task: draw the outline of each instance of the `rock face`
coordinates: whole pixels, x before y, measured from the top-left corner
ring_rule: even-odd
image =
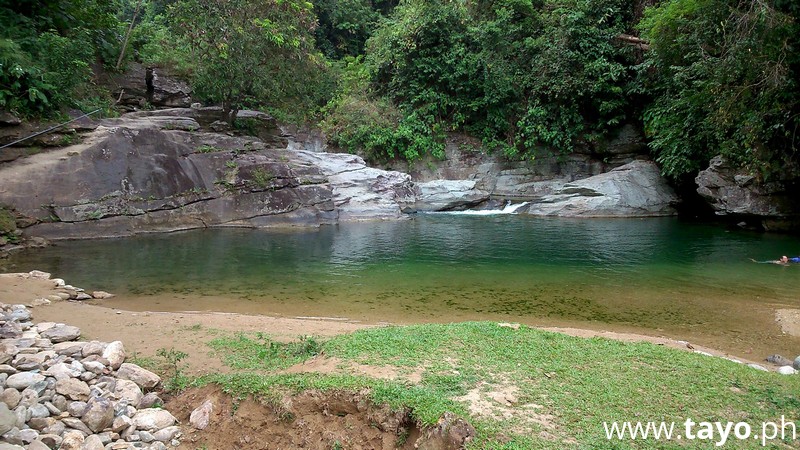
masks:
[[[468,150],[470,142],[454,140],[447,145],[447,158],[434,171],[431,164],[413,172],[416,182],[406,173],[368,167],[362,158],[348,154],[323,152],[322,136],[305,131],[281,128],[268,113],[240,110],[235,131],[220,121],[221,109],[194,107],[134,112],[117,119],[102,120],[84,135],[81,143],[0,164],[0,204],[11,208],[26,237],[52,239],[112,237],[210,227],[258,227],[316,226],[347,221],[403,219],[408,212],[468,209],[492,201],[528,201],[530,214],[576,216],[649,216],[674,214],[675,195],[660,178],[653,163],[632,162],[606,174],[605,170],[633,160],[642,150],[641,138],[633,127],[623,127],[619,135],[602,148],[589,149],[569,156],[565,162],[556,157],[514,162]],[[72,340],[69,330],[62,329],[63,335],[52,340]],[[71,298],[88,299],[94,296],[77,291]],[[246,129],[252,136],[232,135]],[[17,332],[1,328],[1,335]],[[120,361],[112,361],[116,370]]]
[[[480,189],[476,189],[476,181],[472,180],[435,180],[429,182],[417,184],[418,190],[418,195],[413,208],[417,211],[441,211],[467,208],[481,203],[489,199],[489,193]]]
[[[331,187],[331,198],[339,221],[351,221],[385,219],[397,219],[402,217],[402,211],[407,209],[415,200],[416,191],[409,175],[401,172],[384,170],[368,167],[363,159],[355,155],[306,151],[294,151],[297,160],[317,169],[328,179]]]
[[[717,215],[754,216],[763,219],[766,226],[771,219],[780,219],[789,220],[800,208],[796,196],[789,192],[783,184],[778,182],[763,184],[756,183],[755,177],[742,171],[734,170],[722,156],[716,156],[711,160],[708,168],[700,172],[695,179],[697,186],[697,191],[712,207]]]
[[[120,104],[138,107],[143,107],[147,105],[171,107],[188,107],[191,103],[191,89],[187,83],[174,77],[170,76],[169,72],[160,68],[149,68],[137,63],[129,63],[127,70],[122,74],[111,77],[107,84],[112,87],[112,95],[120,100]]]
[[[634,161],[606,173],[565,184],[553,194],[545,196],[532,204],[525,212],[535,215],[574,217],[642,217],[675,215],[675,211],[673,206],[678,200],[677,196],[661,176],[655,164],[648,161]]]
[[[414,180],[421,183],[439,180],[476,180],[476,189],[487,192],[493,198],[526,201],[553,193],[555,189],[564,183],[597,175],[635,160],[648,153],[644,138],[635,126],[625,125],[619,130],[617,135],[596,148],[577,148],[575,153],[564,156],[549,155],[545,154],[537,156],[535,160],[509,161],[500,154],[484,154],[478,150],[481,146],[480,141],[456,133],[449,137],[445,150],[445,159],[441,161],[430,160],[430,164],[418,164],[408,169]]]
[[[234,226],[238,227],[315,226],[351,220],[400,218],[404,205],[414,202],[414,192],[409,175],[367,167],[362,159],[351,155],[318,153],[269,148],[260,139],[197,131],[201,124],[194,118],[207,113],[203,110],[186,109],[135,113],[120,119],[106,120],[80,144],[25,158],[0,166],[0,203],[10,205],[32,225],[25,230],[28,235],[54,238],[115,237],[146,232],[162,232],[205,227]],[[256,113],[244,114],[252,120],[269,120]]]

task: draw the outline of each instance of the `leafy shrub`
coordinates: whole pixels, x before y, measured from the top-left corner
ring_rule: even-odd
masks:
[[[367,73],[360,59],[347,58],[344,78],[338,96],[332,100],[325,109],[326,116],[320,125],[333,143],[354,153],[363,151],[367,158],[376,161],[384,161],[398,157],[412,161],[426,154],[442,156],[444,151],[443,136],[436,135],[436,131],[413,114],[404,115],[389,99],[372,94],[368,84]]]
[[[618,125],[631,114],[628,93],[633,74],[629,48],[614,43],[614,37],[625,30],[628,4],[621,0],[548,0],[534,3],[518,0],[500,0],[456,2],[434,2],[411,0],[399,5],[368,41],[364,67],[370,89],[344,87],[349,94],[340,96],[328,112],[333,115],[326,119],[335,141],[349,148],[362,147],[368,154],[414,158],[427,151],[440,153],[443,133],[455,130],[465,130],[482,138],[487,148],[502,150],[511,157],[534,157],[536,150],[546,146],[562,153],[570,152],[578,142],[592,142]]]
[[[22,51],[19,45],[10,39],[0,39],[0,107],[15,111],[22,114],[45,113],[50,103],[50,98],[54,96],[56,87],[47,83],[44,79],[42,69],[33,63],[28,55]]]
[[[646,130],[652,141],[652,146],[665,173],[673,178],[690,177],[715,155],[722,154],[736,165],[748,168],[762,179],[795,177],[798,173],[797,154],[800,125],[799,53],[800,27],[797,21],[800,7],[778,0],[759,1],[705,0],[671,0],[647,11],[640,27],[652,46],[642,70],[645,85],[654,97],[644,114]]]

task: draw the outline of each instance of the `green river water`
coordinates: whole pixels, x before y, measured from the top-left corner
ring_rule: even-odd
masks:
[[[778,351],[791,358],[800,352],[800,339],[784,333],[775,319],[777,310],[800,309],[800,264],[788,267],[750,262],[800,253],[800,244],[794,237],[746,232],[668,218],[652,219],[548,219],[517,215],[425,214],[404,221],[345,224],[305,230],[262,230],[220,229],[103,240],[62,242],[48,248],[17,254],[3,264],[8,271],[46,270],[76,286],[111,291],[119,296],[101,303],[123,309],[161,311],[209,310],[289,316],[333,317],[372,322],[409,323],[466,320],[500,320],[542,325],[626,331],[685,339],[756,359]]]

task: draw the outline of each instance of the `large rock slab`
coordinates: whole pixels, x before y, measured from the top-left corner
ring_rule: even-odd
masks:
[[[54,343],[58,343],[75,340],[80,336],[81,332],[78,327],[62,324],[58,324],[53,327],[41,332],[41,336],[52,341]]]
[[[566,163],[545,156],[534,161],[506,161],[498,156],[466,151],[467,143],[449,142],[446,159],[436,171],[428,174],[448,179],[414,183],[407,173],[368,167],[362,158],[347,154],[288,149],[271,115],[255,111],[240,111],[239,117],[267,133],[262,139],[204,132],[218,122],[220,108],[175,108],[164,110],[135,112],[116,119],[106,119],[79,144],[0,165],[0,204],[9,204],[28,226],[24,233],[51,239],[110,237],[211,227],[263,227],[314,226],[349,221],[404,219],[406,212],[463,209],[475,206],[490,198],[522,201],[541,200],[529,210],[532,214],[578,216],[645,216],[674,214],[670,204],[675,198],[651,163],[635,162],[603,175],[604,170],[632,159],[641,149],[641,139],[634,128],[626,127],[605,147],[572,154]],[[593,174],[587,181],[573,181]]]
[[[272,148],[259,139],[196,131],[201,125],[191,116],[199,114],[191,108],[174,110],[136,113],[117,119],[106,119],[79,144],[35,155],[0,166],[0,204],[8,204],[31,225],[25,229],[27,235],[53,239],[127,236],[146,232],[163,232],[210,227],[240,227],[317,226],[341,221],[402,218],[402,209],[415,202],[414,186],[407,174],[367,167],[364,160],[354,155],[318,153]],[[264,121],[263,113],[250,112],[247,120]]]
[[[545,196],[533,202],[528,209],[519,211],[535,215],[572,217],[642,217],[667,216],[676,214],[674,206],[678,201],[677,195],[660,174],[658,167],[650,161],[634,161],[602,174],[565,184],[553,194]]]
[[[479,204],[489,199],[489,193],[480,189],[476,188],[477,181],[472,180],[437,180],[418,184],[418,195],[413,208],[417,211],[444,211],[468,208]]]
[[[399,219],[403,217],[403,211],[408,209],[416,200],[416,190],[409,174],[393,171],[389,171],[368,167],[363,159],[357,155],[303,151],[295,151],[295,158],[317,168],[328,178],[332,191],[332,199],[339,221],[353,221]]]
[[[707,169],[700,171],[695,179],[698,194],[702,196],[714,210],[715,214],[722,216],[734,216],[755,217],[761,219],[766,228],[782,228],[781,223],[789,228],[795,227],[800,221],[797,217],[797,211],[800,211],[800,202],[795,192],[791,191],[785,184],[779,181],[767,183],[761,183],[752,175],[741,169],[735,169],[723,156],[716,156],[711,160]]]

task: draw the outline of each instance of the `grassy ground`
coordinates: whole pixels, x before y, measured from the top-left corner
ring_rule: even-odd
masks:
[[[436,324],[368,329],[322,341],[309,337],[290,344],[275,343],[263,334],[218,337],[209,344],[235,371],[231,374],[206,376],[193,383],[217,382],[235,396],[257,395],[269,396],[281,390],[370,388],[374,401],[411,407],[416,420],[432,425],[446,409],[467,418],[479,432],[471,448],[512,449],[561,448],[711,448],[722,439],[720,432],[705,436],[697,425],[692,430],[707,440],[607,440],[603,422],[620,421],[675,421],[677,431],[683,432],[686,418],[698,422],[748,422],[758,434],[764,421],[780,421],[781,416],[800,424],[800,377],[762,372],[731,361],[645,343],[626,343],[602,339],[584,339],[522,327],[515,329],[488,322],[441,325]],[[328,374],[281,374],[276,371],[314,356],[338,358],[342,363],[392,367],[398,373],[422,372],[420,382],[382,380],[364,376]],[[723,448],[761,448],[760,440],[735,440],[732,430]],[[766,447],[783,448],[800,446],[800,441],[775,439]]]

